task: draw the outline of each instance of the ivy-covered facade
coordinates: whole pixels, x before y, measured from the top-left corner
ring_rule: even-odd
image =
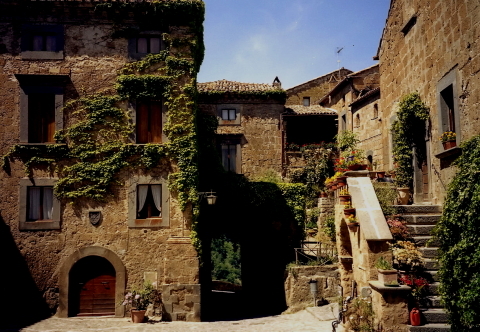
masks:
[[[1,153],[3,157],[3,168],[0,177],[1,194],[0,207],[5,266],[11,266],[4,279],[20,302],[34,303],[35,313],[22,318],[24,324],[56,313],[60,317],[106,314],[121,316],[126,312],[121,304],[126,291],[141,288],[145,282],[152,282],[162,294],[163,314],[167,320],[200,321],[199,241],[195,231],[198,212],[198,148],[196,92],[196,75],[203,59],[203,36],[204,2],[197,0],[91,2],[77,1],[46,2],[20,0],[1,3],[0,26],[2,33],[0,38],[2,77],[0,85]],[[18,317],[18,306],[12,305],[11,317]]]

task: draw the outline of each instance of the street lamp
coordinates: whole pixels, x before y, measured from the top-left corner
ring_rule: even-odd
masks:
[[[208,199],[207,200],[207,204],[210,205],[215,205],[217,197],[215,194],[216,193],[211,191],[209,192],[198,192],[198,193],[200,200],[204,198]]]

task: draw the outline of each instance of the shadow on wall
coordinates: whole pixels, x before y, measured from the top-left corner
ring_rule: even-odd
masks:
[[[5,329],[9,331],[16,331],[51,316],[51,312],[36,285],[25,260],[18,249],[8,226],[0,215],[0,264],[2,272],[0,274],[0,292],[2,300],[0,306],[0,329]]]

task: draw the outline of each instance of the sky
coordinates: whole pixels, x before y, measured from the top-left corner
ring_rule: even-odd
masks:
[[[355,71],[377,64],[372,58],[376,53],[388,12],[390,0],[204,0],[206,7],[206,18],[204,23],[205,57],[198,78],[198,82],[209,82],[224,79],[234,81],[254,83],[272,83],[277,75],[284,89],[292,87],[335,70],[340,66]],[[343,48],[338,55],[336,51]]]

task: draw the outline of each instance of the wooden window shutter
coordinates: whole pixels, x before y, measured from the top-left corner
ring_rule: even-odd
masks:
[[[136,117],[136,139],[137,143],[148,143],[148,136],[149,108],[148,104],[143,102],[137,102]]]
[[[55,124],[55,95],[50,93],[34,93],[28,95],[28,140],[32,143],[39,143],[54,142]]]
[[[151,137],[149,141],[153,143],[161,143],[162,139],[162,106],[161,102],[157,101],[153,101],[151,104],[150,111],[150,131]]]

